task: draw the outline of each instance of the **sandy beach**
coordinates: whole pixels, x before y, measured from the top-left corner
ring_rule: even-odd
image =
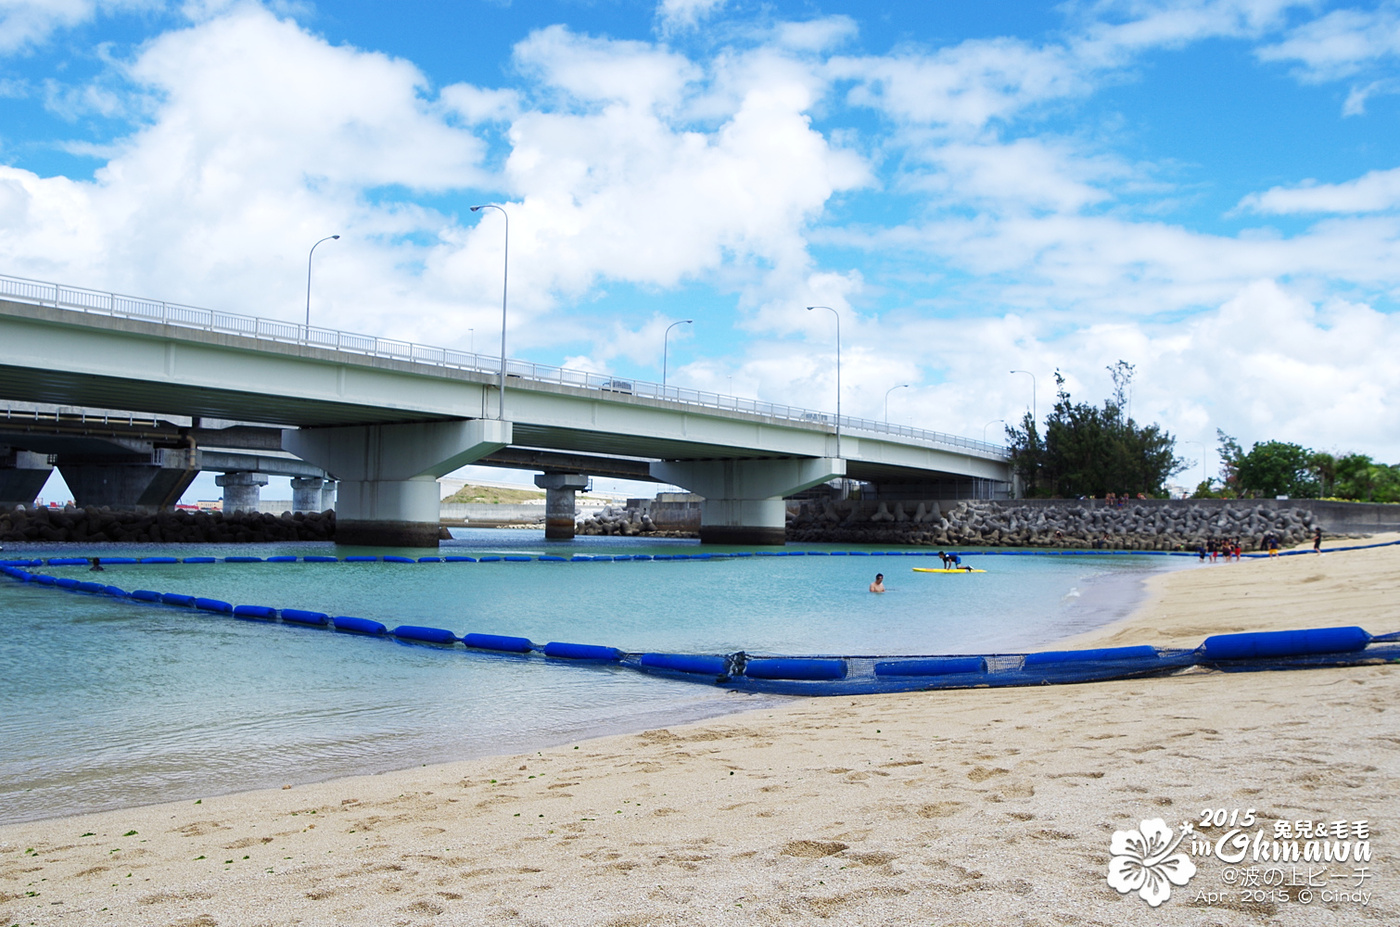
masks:
[[[809,700],[675,728],[592,740],[529,754],[425,767],[390,774],[0,827],[0,924],[303,925],[684,925],[851,923],[877,925],[1396,924],[1400,918],[1395,822],[1400,821],[1400,666],[1243,674],[1212,673],[1085,685]],[[1370,550],[1216,564],[1153,576],[1145,603],[1130,617],[1073,643],[1194,646],[1211,633],[1358,624],[1375,634],[1400,630],[1400,546]],[[1343,822],[1351,850],[1364,832],[1370,860],[1240,863],[1194,853],[1195,874],[1156,908],[1107,882],[1114,834],[1160,818],[1170,828],[1195,825],[1176,852],[1226,836],[1233,816],[1238,831],[1272,840],[1277,822]]]

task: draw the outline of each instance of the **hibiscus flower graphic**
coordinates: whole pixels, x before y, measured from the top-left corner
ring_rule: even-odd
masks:
[[[1171,885],[1184,886],[1196,873],[1196,867],[1185,853],[1173,854],[1180,842],[1192,829],[1190,824],[1184,824],[1179,835],[1172,841],[1173,831],[1162,818],[1142,821],[1140,830],[1115,831],[1110,845],[1111,859],[1107,881],[1120,895],[1136,891],[1141,898],[1154,908],[1170,897]]]

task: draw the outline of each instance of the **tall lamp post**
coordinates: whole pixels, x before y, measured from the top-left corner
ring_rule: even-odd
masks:
[[[1036,378],[1032,372],[1024,370],[1010,370],[1011,374],[1023,373],[1031,377],[1032,381],[1032,421],[1036,422],[1038,418],[1036,406]]]
[[[312,258],[316,249],[320,244],[330,240],[338,240],[341,236],[336,234],[322,239],[313,244],[308,254],[308,264],[306,306],[306,321],[307,337],[309,341],[310,314],[311,283],[312,277]]]
[[[663,395],[667,380],[667,357],[669,332],[678,325],[687,324],[692,324],[694,320],[688,319],[671,323],[667,328],[663,336]]]
[[[1005,424],[1005,420],[1001,419],[998,419],[987,422],[984,426],[982,436],[982,440],[985,445],[986,442],[986,429],[992,424],[1000,423]]]
[[[504,208],[496,204],[482,204],[470,207],[470,211],[477,212],[483,209],[494,209],[500,212],[505,219],[504,245],[503,256],[502,321],[499,386],[499,401],[498,418],[504,420],[505,416],[506,360],[506,336],[508,269],[509,217]]]
[[[836,319],[836,371],[837,375],[836,384],[836,445],[837,457],[841,458],[841,365],[840,361],[841,355],[840,321],[839,314],[834,308],[827,306],[807,306],[808,312],[817,309],[825,309],[832,312]]]
[[[894,391],[903,388],[910,388],[911,384],[899,384],[887,390],[884,399],[884,422],[888,427],[889,421],[888,405],[890,394]]]

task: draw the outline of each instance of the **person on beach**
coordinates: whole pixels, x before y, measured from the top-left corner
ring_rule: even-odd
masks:
[[[883,583],[883,573],[877,573],[874,580],[869,586],[869,592],[874,593],[884,593],[886,589]]]
[[[1271,533],[1265,538],[1269,557],[1274,558],[1279,557],[1279,540],[1276,534]]]
[[[100,557],[93,557],[91,563],[90,572],[102,572],[106,569],[101,564]]]
[[[1320,547],[1323,535],[1322,527],[1316,527],[1315,530],[1313,548],[1314,553],[1321,554]]]
[[[1197,545],[1198,560],[1202,563],[1205,563],[1206,553],[1206,546],[1204,542],[1198,540]]]

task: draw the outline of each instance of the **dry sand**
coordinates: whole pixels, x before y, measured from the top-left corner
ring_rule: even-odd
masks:
[[[1398,924],[1400,915],[1396,830],[1400,825],[1400,666],[1187,676],[1083,685],[795,701],[786,707],[542,751],[277,790],[0,827],[0,924],[247,925],[616,925],[845,923],[891,925]],[[1376,634],[1400,629],[1400,547],[1215,565],[1153,577],[1148,602],[1131,618],[1094,635],[1096,642],[1194,645],[1210,633],[1359,624]],[[1216,808],[1254,812],[1271,837],[1274,820],[1368,821],[1372,858],[1359,875],[1353,862],[1253,867],[1261,885],[1246,889],[1247,869],[1196,856],[1197,875],[1156,909],[1106,882],[1112,834],[1156,817],[1175,827]],[[1299,886],[1261,884],[1278,878],[1306,883],[1312,869],[1312,900],[1299,903]],[[1364,901],[1334,895],[1364,891]]]

